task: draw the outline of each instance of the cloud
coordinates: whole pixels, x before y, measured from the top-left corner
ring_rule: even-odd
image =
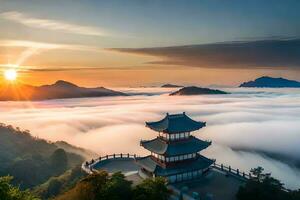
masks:
[[[160,88],[126,88],[121,91],[135,93],[162,94],[160,95],[140,95],[124,97],[89,98],[75,99],[67,99],[33,102],[0,102],[0,121],[12,125],[31,130],[33,135],[53,141],[64,140],[72,144],[92,150],[102,155],[113,153],[135,153],[144,155],[148,153],[139,145],[140,139],[148,139],[158,136],[155,132],[145,127],[145,121],[152,121],[161,119],[166,112],[175,113],[186,111],[188,115],[197,120],[207,121],[208,126],[194,133],[199,138],[213,140],[213,145],[203,152],[206,156],[217,159],[217,162],[226,164],[246,171],[261,164],[268,171],[272,171],[273,175],[281,179],[291,188],[299,188],[300,170],[295,168],[291,163],[273,159],[255,152],[262,151],[286,156],[293,160],[300,161],[300,142],[299,138],[300,122],[300,89],[256,89],[234,88],[228,89],[232,94],[224,95],[177,97],[166,95],[173,90]],[[238,148],[248,151],[234,151]]]
[[[33,55],[38,54],[44,51],[49,50],[53,50],[58,49],[76,51],[86,51],[99,52],[103,52],[103,50],[97,47],[81,45],[71,44],[46,43],[32,41],[22,40],[0,40],[0,46],[5,47],[14,47],[25,48],[25,50],[21,52],[14,64],[15,66],[19,66],[23,64],[27,59]],[[9,67],[9,66],[1,64],[0,63],[0,67]]]
[[[84,26],[75,24],[68,23],[63,21],[54,20],[37,18],[31,17],[19,12],[13,11],[9,12],[5,12],[0,14],[0,16],[4,19],[19,23],[28,27],[43,29],[63,32],[68,33],[83,35],[96,36],[107,36],[111,34],[106,31],[104,31],[104,30],[97,27],[88,26]]]
[[[34,48],[44,50],[61,49],[68,50],[85,51],[89,51],[102,52],[103,50],[97,47],[83,45],[71,44],[51,43],[38,42],[25,40],[0,40],[0,46],[9,47],[15,47]]]
[[[243,68],[247,69],[252,68],[271,68],[275,69],[280,68],[300,68],[300,38],[287,38],[285,39],[276,39],[253,41],[230,42],[181,46],[162,47],[144,48],[115,48],[110,50],[126,53],[130,53],[148,55],[161,58],[150,63],[152,64],[165,65],[180,65],[205,68]]]

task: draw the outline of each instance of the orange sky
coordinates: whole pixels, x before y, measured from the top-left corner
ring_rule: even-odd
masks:
[[[133,1],[126,4],[107,1],[76,2],[70,1],[62,2],[58,5],[52,1],[44,1],[38,2],[30,0],[26,1],[15,0],[5,1],[1,1],[0,13],[0,74],[12,65],[18,69],[18,81],[34,85],[49,84],[61,79],[85,86],[102,86],[113,87],[159,85],[166,83],[192,85],[236,85],[262,75],[277,76],[299,80],[300,70],[296,70],[300,65],[299,54],[295,49],[299,48],[298,29],[295,28],[299,22],[296,17],[299,13],[296,5],[284,3],[280,6],[274,6],[261,2],[261,11],[253,13],[251,8],[256,9],[258,5],[250,2],[246,5],[240,2],[229,2],[225,5],[212,1],[203,2],[195,1],[183,6],[180,1],[150,3]],[[218,44],[231,41],[274,40],[274,38],[286,40],[291,38],[296,39],[277,51],[273,51],[272,44],[261,49],[253,49],[245,44],[243,54],[239,54],[240,49],[227,52],[227,47],[214,47]],[[112,48],[148,48],[154,48],[150,50],[120,51]],[[159,47],[172,47],[167,50]],[[198,54],[193,49],[199,48]],[[217,8],[219,12],[212,12]],[[178,50],[175,46],[181,46]],[[246,56],[250,51],[250,57]],[[0,81],[4,81],[1,75]],[[215,48],[212,52],[211,47]]]

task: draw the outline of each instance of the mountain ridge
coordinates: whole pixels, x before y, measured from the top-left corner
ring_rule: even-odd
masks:
[[[263,76],[253,80],[255,81],[250,81],[242,83],[239,87],[247,87],[266,88],[285,88],[283,87],[292,88],[300,88],[300,82],[293,80],[286,79],[281,77],[276,77],[278,78],[267,76]]]
[[[92,88],[81,87],[73,83],[63,80],[59,80],[54,83],[49,85],[34,86],[26,84],[4,84],[0,85],[0,91],[2,91],[0,97],[0,101],[25,101],[46,100],[55,99],[74,98],[95,97],[118,96],[125,96],[129,95],[122,92],[116,91],[102,87],[98,87]]]
[[[193,86],[187,86],[189,87],[184,87],[168,95],[173,96],[177,96],[194,95],[207,95],[224,94],[228,94],[227,92],[219,90],[206,88],[199,87]]]

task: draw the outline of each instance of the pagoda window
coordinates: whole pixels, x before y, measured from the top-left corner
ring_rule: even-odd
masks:
[[[188,138],[189,136],[189,132],[186,132],[185,134],[185,138]]]
[[[182,155],[180,155],[179,159],[182,160],[184,160],[184,156]]]
[[[188,178],[187,173],[183,173],[182,176],[183,180],[187,180]]]
[[[171,140],[174,140],[175,139],[175,135],[173,134],[171,134],[170,137]]]
[[[202,170],[198,170],[198,175],[202,175]]]
[[[188,159],[188,155],[184,155],[184,159]]]
[[[177,180],[180,181],[182,181],[182,174],[178,174],[177,176]]]
[[[196,177],[197,175],[197,171],[193,171],[193,177]]]
[[[169,135],[165,133],[164,132],[163,137],[168,140],[170,138],[168,137]]]
[[[169,176],[168,178],[171,184],[172,183],[176,181],[176,175],[171,175],[173,176]]]

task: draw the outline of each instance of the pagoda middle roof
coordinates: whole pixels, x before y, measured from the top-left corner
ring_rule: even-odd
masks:
[[[189,132],[194,131],[200,129],[206,125],[206,123],[204,122],[199,122],[194,120],[189,117],[184,113],[179,113],[181,114],[167,114],[162,120],[154,122],[146,122],[146,126],[157,132],[174,133],[178,133]]]
[[[143,158],[137,158],[136,160],[139,165],[148,171],[153,173],[158,176],[169,176],[171,175],[183,173],[189,171],[199,170],[207,168],[214,163],[214,160],[209,159],[201,155],[198,155],[196,159],[191,161],[187,162],[178,163],[172,167],[165,167],[167,168],[162,167],[151,158],[151,156],[141,157]]]
[[[152,140],[142,141],[141,140],[141,145],[148,150],[157,154],[168,156],[174,156],[186,154],[195,153],[200,151],[206,148],[211,145],[211,142],[201,140],[193,136],[190,136],[190,138],[185,140],[168,143],[159,137]]]

